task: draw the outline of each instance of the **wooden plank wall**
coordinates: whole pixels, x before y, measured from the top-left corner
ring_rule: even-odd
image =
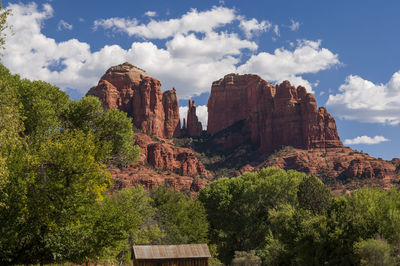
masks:
[[[192,258],[188,259],[173,259],[153,260],[134,260],[133,263],[134,266],[208,266],[208,258]]]

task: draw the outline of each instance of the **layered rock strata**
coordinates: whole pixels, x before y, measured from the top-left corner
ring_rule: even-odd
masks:
[[[127,62],[118,66],[114,66],[107,70],[100,80],[97,86],[90,89],[87,94],[95,96],[99,98],[106,109],[119,109],[128,113],[129,116],[133,117],[133,122],[136,127],[142,131],[151,135],[162,138],[168,138],[180,135],[180,124],[178,98],[175,89],[161,93],[161,82],[150,76],[143,70],[138,68]]]
[[[235,147],[247,141],[258,146],[260,151],[270,152],[285,146],[291,146],[305,149],[316,148],[333,148],[344,147],[337,133],[335,120],[324,107],[317,108],[316,98],[302,86],[296,88],[286,81],[278,85],[271,84],[262,79],[257,75],[246,75],[230,74],[212,84],[211,93],[208,103],[208,125],[207,132],[212,135],[232,126],[239,122],[242,124],[240,134],[224,137],[225,148]]]

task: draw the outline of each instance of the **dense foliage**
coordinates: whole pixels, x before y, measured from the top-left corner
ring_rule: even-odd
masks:
[[[210,243],[216,243],[221,260],[226,263],[242,261],[249,255],[239,257],[237,251],[242,251],[246,254],[253,252],[261,259],[263,265],[358,265],[394,265],[398,263],[400,232],[400,192],[396,189],[385,191],[381,189],[364,188],[350,195],[332,196],[324,184],[317,178],[293,171],[287,171],[268,168],[256,173],[248,173],[236,178],[217,180],[200,192],[199,199],[204,203],[210,224]]]
[[[208,232],[208,223],[205,210],[203,206],[199,201],[179,192],[163,187],[159,187],[150,194],[153,201],[152,205],[158,210],[156,217],[160,226],[166,234],[161,243],[164,244],[178,244],[185,243],[189,244],[194,243],[204,243],[208,242],[207,236]]]
[[[133,133],[131,120],[124,113],[114,110],[105,112],[97,98],[85,97],[79,101],[70,101],[66,93],[45,82],[21,79],[16,75],[11,75],[5,67],[0,64],[0,224],[0,263],[25,263],[70,261],[81,262],[94,256],[89,250],[94,248],[84,247],[79,244],[84,240],[83,245],[87,245],[91,240],[96,248],[96,256],[102,253],[98,250],[103,247],[110,248],[110,245],[102,245],[96,242],[96,232],[93,224],[101,215],[93,211],[106,203],[105,194],[111,183],[111,176],[107,168],[107,163],[126,164],[132,162],[137,158],[139,151],[133,142]],[[130,230],[140,225],[130,222]],[[124,215],[130,213],[124,210]]]

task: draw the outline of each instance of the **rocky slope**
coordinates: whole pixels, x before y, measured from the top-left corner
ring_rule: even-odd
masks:
[[[389,188],[399,183],[400,179],[399,173],[400,167],[396,160],[387,161],[369,156],[369,154],[356,151],[346,147],[323,150],[319,149],[298,149],[291,147],[284,147],[268,157],[261,163],[255,166],[248,164],[242,167],[239,172],[253,171],[261,167],[266,167],[270,166],[285,169],[291,169],[319,176],[333,191],[340,192],[356,189],[364,185]]]
[[[135,142],[141,148],[141,152],[139,161],[127,168],[112,168],[111,172],[116,181],[115,186],[118,188],[141,184],[148,188],[158,185],[168,184],[178,190],[194,191],[195,192],[206,185],[212,176],[210,172],[206,170],[201,162],[196,158],[194,153],[191,149],[175,146],[172,140],[168,139],[158,139],[138,132],[135,136]]]
[[[300,86],[296,88],[287,81],[275,86],[256,75],[246,75],[230,74],[212,84],[211,93],[208,103],[208,125],[207,132],[202,131],[202,126],[196,115],[196,105],[189,99],[188,113],[181,129],[177,93],[175,88],[161,93],[161,83],[142,70],[128,63],[109,68],[98,84],[87,93],[99,97],[104,107],[111,109],[116,108],[126,111],[139,131],[135,136],[136,142],[141,148],[141,159],[129,168],[111,168],[117,188],[137,184],[141,184],[149,188],[155,185],[168,184],[179,190],[197,191],[215,177],[236,175],[268,166],[291,169],[317,175],[335,191],[353,189],[365,184],[376,186],[390,187],[399,182],[400,158],[389,161],[377,159],[343,146],[338,135],[335,120],[324,107],[318,108],[315,97]]]

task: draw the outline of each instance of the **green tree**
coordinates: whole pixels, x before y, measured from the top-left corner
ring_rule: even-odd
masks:
[[[326,239],[327,235],[326,217],[323,215],[315,215],[309,210],[305,210],[294,205],[283,205],[279,210],[271,209],[269,212],[270,231],[266,239],[266,245],[261,251],[260,255],[263,259],[264,265],[288,265],[292,264],[299,265],[324,265],[326,258]]]
[[[49,137],[37,147],[24,149],[14,153],[9,158],[13,163],[9,178],[10,180],[5,189],[8,195],[6,202],[6,207],[1,209],[0,214],[1,229],[0,238],[0,257],[3,263],[39,263],[61,262],[66,259],[66,251],[71,247],[65,244],[70,243],[68,229],[80,223],[85,216],[89,207],[101,200],[105,191],[110,184],[110,175],[106,167],[94,159],[96,148],[92,134],[87,135],[79,131],[63,131],[53,136]],[[85,232],[75,232],[79,234]]]
[[[64,127],[69,128],[80,129],[86,132],[91,131],[96,135],[98,143],[99,151],[98,155],[106,161],[110,161],[116,164],[124,166],[134,162],[138,158],[140,150],[134,143],[133,126],[131,118],[127,117],[126,113],[116,109],[112,110],[103,110],[100,100],[96,97],[92,96],[87,96],[78,101],[70,101],[67,108],[62,116]]]
[[[85,96],[79,100],[75,100],[69,101],[67,108],[64,111],[62,115],[63,125],[65,128],[78,129],[82,130],[85,132],[98,130],[97,127],[98,121],[103,117],[104,113],[100,100],[96,97],[92,96]]]
[[[7,17],[11,15],[11,10],[8,9],[6,10],[3,9],[3,6],[0,0],[0,50],[3,49],[4,49],[6,35],[4,31],[8,28],[10,28],[8,24],[7,23]]]
[[[329,206],[331,198],[332,197],[329,188],[323,184],[319,178],[315,176],[306,176],[299,185],[298,191],[297,193],[299,204],[301,208],[307,209],[313,212],[313,214],[317,214],[321,213],[326,210]]]
[[[354,246],[355,254],[360,257],[360,265],[377,266],[388,266],[395,265],[395,260],[391,253],[391,247],[385,240],[381,239],[366,239],[368,240],[363,240],[355,243]]]
[[[18,96],[20,101],[23,106],[21,114],[25,117],[24,124],[26,136],[27,135],[35,136],[33,140],[39,141],[41,136],[50,134],[55,131],[58,131],[61,127],[61,122],[60,117],[66,108],[68,103],[68,95],[57,87],[51,85],[42,81],[31,81],[24,79],[18,83]]]
[[[68,229],[71,241],[67,259],[68,261],[81,264],[90,261],[114,261],[123,262],[132,256],[130,248],[132,244],[149,244],[153,242],[158,242],[162,235],[161,231],[153,218],[155,210],[151,205],[151,199],[146,191],[141,187],[133,187],[121,190],[105,197],[104,200],[93,205],[86,211],[85,220],[80,224]],[[86,231],[86,235],[81,233]]]
[[[16,92],[14,79],[7,69],[0,64],[0,138],[0,208],[3,204],[6,196],[3,189],[8,182],[9,175],[8,156],[20,145],[22,140],[20,134],[24,130],[22,117],[20,114],[20,107]]]
[[[97,134],[102,145],[108,143],[110,144],[106,146],[111,148],[112,162],[113,162],[119,165],[125,166],[133,162],[138,159],[140,151],[139,147],[136,145],[134,145],[134,139],[132,119],[128,117],[126,113],[116,109],[111,110],[107,110],[104,115],[99,121]]]
[[[305,176],[304,174],[293,171],[286,171],[273,168],[266,168],[257,173],[247,173],[239,177],[230,179],[224,178],[216,180],[209,186],[200,191],[199,196],[200,201],[204,204],[210,224],[210,241],[217,244],[221,259],[225,263],[230,263],[236,250],[245,251],[255,250],[264,248],[270,225],[269,222],[269,211],[273,209],[278,210],[287,204],[293,205],[297,205],[297,195],[298,185]]]
[[[150,193],[153,200],[152,206],[157,209],[157,213],[156,218],[166,235],[162,240],[162,244],[177,244],[200,243],[207,243],[208,241],[207,237],[208,231],[208,223],[205,210],[203,206],[199,201],[179,192],[163,187],[159,187]]]

